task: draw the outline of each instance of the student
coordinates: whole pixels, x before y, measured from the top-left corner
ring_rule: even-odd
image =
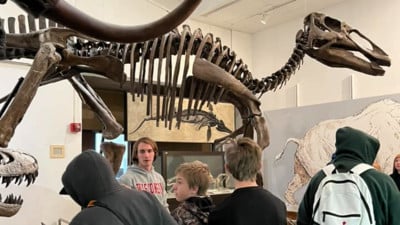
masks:
[[[278,198],[268,191],[259,186],[256,181],[256,177],[261,168],[261,159],[262,157],[261,148],[250,138],[243,137],[236,140],[230,140],[224,144],[225,156],[225,168],[227,173],[231,174],[234,180],[235,191],[213,210],[211,212],[209,216],[209,225],[259,225],[263,224],[280,225],[287,225],[286,214],[286,207],[283,201]]]
[[[396,184],[399,191],[400,191],[400,154],[399,154],[394,158],[393,167],[393,171],[391,175],[390,173],[390,176],[394,181]]]
[[[208,224],[208,218],[210,211],[214,206],[211,198],[206,195],[210,181],[210,172],[207,164],[198,161],[183,163],[175,170],[176,182],[173,186],[173,190],[177,201],[182,203],[177,208],[173,210],[171,214],[180,225],[204,225]]]
[[[126,173],[122,175],[119,179],[120,183],[131,188],[136,189],[140,191],[146,191],[151,193],[156,196],[156,197],[164,207],[168,210],[167,196],[166,189],[165,181],[161,174],[160,174],[154,170],[153,163],[156,158],[158,150],[158,147],[155,141],[148,137],[142,137],[136,141],[133,147],[132,152],[132,160],[133,164],[127,168]]]
[[[176,222],[154,196],[149,193],[126,188],[120,185],[115,178],[113,170],[107,160],[97,152],[91,150],[87,150],[75,157],[68,165],[62,176],[62,182],[64,186],[60,193],[70,195],[72,199],[82,207],[82,210],[75,215],[69,225],[125,225],[129,224],[144,225],[166,224],[171,225],[176,225]]]
[[[332,163],[339,172],[345,172],[350,170],[356,165],[360,163],[364,163],[372,165],[378,152],[380,145],[379,141],[375,138],[359,130],[349,127],[344,127],[337,130],[336,135],[336,156]],[[389,176],[374,169],[369,169],[360,175],[367,185],[371,195],[376,225],[387,225],[400,224],[400,218],[398,214],[400,211],[400,194],[391,178]],[[298,211],[297,225],[307,225],[312,224],[312,219],[314,198],[320,182],[325,176],[324,172],[321,170],[312,178],[304,195]]]

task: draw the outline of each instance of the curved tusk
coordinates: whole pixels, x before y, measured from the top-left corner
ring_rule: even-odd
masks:
[[[202,0],[186,0],[171,12],[158,20],[144,25],[130,26],[122,26],[103,22],[92,17],[70,5],[69,3],[63,0],[53,0],[47,1],[38,6],[38,1],[12,0],[23,9],[36,17],[43,16],[63,25],[70,28],[97,39],[115,42],[131,43],[143,41],[154,38],[168,32],[176,27],[187,19],[199,4]]]

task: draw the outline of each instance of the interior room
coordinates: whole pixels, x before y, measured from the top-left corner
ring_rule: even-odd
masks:
[[[400,20],[399,10],[400,2],[395,0],[378,1],[370,0],[324,0],[324,4],[317,0],[266,1],[248,1],[234,0],[215,5],[212,11],[204,5],[183,23],[190,26],[192,32],[200,28],[203,34],[211,33],[213,38],[220,38],[222,45],[227,46],[244,62],[254,78],[261,79],[271,75],[287,63],[296,45],[296,33],[303,28],[303,20],[311,12],[320,12],[344,22],[361,33],[387,54],[391,61],[390,67],[384,67],[384,76],[374,76],[344,68],[329,67],[306,55],[299,68],[284,84],[259,96],[261,111],[267,122],[270,135],[270,145],[263,150],[264,187],[287,203],[288,211],[295,212],[305,187],[296,188],[295,200],[288,198],[287,188],[294,174],[294,165],[296,150],[293,140],[306,139],[306,131],[322,120],[345,118],[357,114],[372,103],[384,99],[396,100],[400,86],[400,78],[396,72],[400,67],[400,43],[400,29],[395,26]],[[27,187],[11,183],[7,188],[0,186],[1,195],[6,196],[9,192],[21,195],[24,201],[21,210],[14,217],[0,217],[0,223],[9,225],[38,224],[54,225],[69,222],[81,208],[68,196],[62,196],[58,194],[62,186],[61,177],[68,163],[83,150],[94,149],[98,151],[101,141],[112,141],[126,145],[126,150],[121,167],[121,174],[130,163],[130,149],[139,136],[152,136],[158,143],[161,157],[155,166],[169,180],[172,169],[166,168],[174,160],[183,160],[173,155],[184,156],[184,160],[193,160],[192,154],[197,154],[206,161],[211,160],[214,164],[215,173],[223,172],[221,152],[214,152],[213,140],[225,136],[226,132],[219,131],[213,126],[185,128],[188,124],[183,124],[182,130],[171,131],[162,124],[157,128],[151,118],[146,118],[146,106],[136,100],[117,82],[94,79],[87,79],[126,132],[114,139],[105,139],[101,136],[102,124],[67,80],[41,85],[8,144],[8,148],[31,154],[38,160],[39,174],[34,184]],[[94,17],[113,24],[124,25],[135,25],[149,23],[165,15],[181,1],[143,0],[98,1],[78,0],[67,0],[70,4]],[[20,77],[25,77],[32,65],[32,59],[0,60],[0,97],[10,93]],[[205,110],[221,119],[230,130],[238,129],[242,122],[239,112],[230,104],[220,103]],[[12,0],[0,6],[1,19],[26,14]],[[388,159],[381,157],[381,165],[389,168]],[[386,145],[394,148],[396,143],[390,139]],[[124,72],[129,75],[129,65],[125,65]],[[171,156],[161,156],[171,151]],[[397,154],[394,149],[389,156]],[[278,155],[286,150],[285,155]]]

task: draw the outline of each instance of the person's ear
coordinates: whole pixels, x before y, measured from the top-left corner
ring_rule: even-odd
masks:
[[[225,172],[226,173],[230,173],[229,169],[228,168],[227,164],[224,164]]]
[[[193,194],[197,195],[199,188],[200,187],[196,186],[192,188],[192,190],[194,193]]]

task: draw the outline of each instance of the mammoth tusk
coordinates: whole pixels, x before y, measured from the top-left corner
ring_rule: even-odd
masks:
[[[69,3],[63,0],[56,0],[46,1],[39,5],[37,1],[31,1],[13,0],[16,4],[29,13],[37,17],[42,16],[46,17],[63,25],[78,31],[86,35],[102,40],[127,43],[138,42],[154,38],[168,32],[176,27],[189,17],[202,0],[184,0],[183,3],[163,17],[156,21],[143,25],[125,27],[113,24],[103,22],[92,17],[70,5]]]

